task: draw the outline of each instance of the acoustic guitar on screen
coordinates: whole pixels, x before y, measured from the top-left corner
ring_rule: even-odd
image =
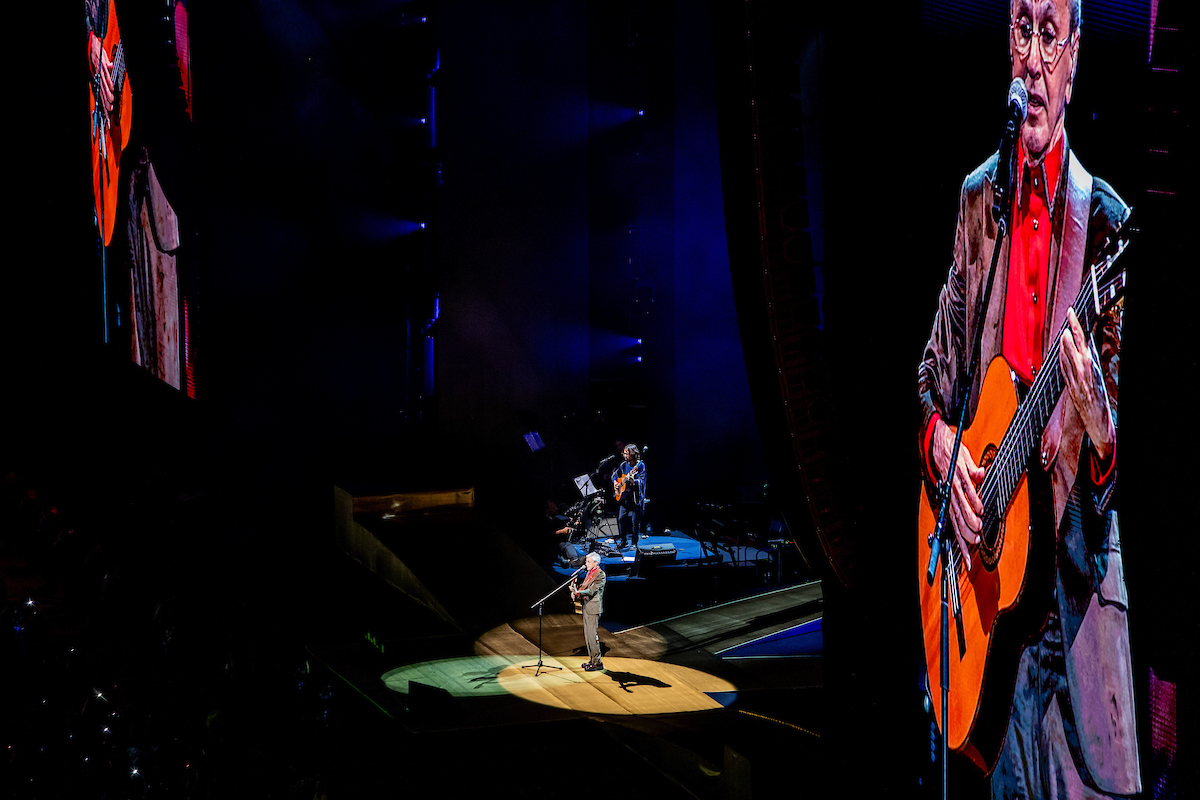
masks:
[[[983,528],[967,571],[955,546],[951,547],[951,565],[960,596],[949,631],[950,676],[948,734],[939,699],[941,666],[941,573],[945,560],[940,560],[932,584],[927,575],[938,505],[926,487],[922,487],[918,523],[918,580],[929,691],[937,721],[950,747],[964,755],[986,772],[995,761],[1005,733],[1021,646],[1044,622],[1044,602],[1053,588],[1054,537],[1033,541],[1029,531],[1030,512],[1026,465],[1039,448],[1041,437],[1063,392],[1065,381],[1059,368],[1045,368],[1037,376],[1024,401],[1018,403],[1009,364],[999,355],[987,367],[974,420],[962,435],[962,443],[987,471],[978,491],[983,507]],[[1114,253],[1093,266],[1073,307],[1084,331],[1090,330],[1104,310],[1112,306],[1125,290],[1125,271],[1114,264],[1128,242],[1122,240]]]
[[[125,52],[119,29],[114,1],[108,0],[106,22],[102,29],[103,36],[100,40],[104,57],[111,60],[113,101],[111,111],[106,111],[102,97],[100,67],[92,76],[90,98],[91,126],[92,176],[97,223],[105,246],[110,243],[115,224],[119,187],[120,157],[129,139],[132,120],[132,93],[126,73]]]

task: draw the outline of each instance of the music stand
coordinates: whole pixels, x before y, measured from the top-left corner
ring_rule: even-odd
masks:
[[[539,654],[534,677],[538,676],[542,668],[563,670],[562,666],[545,665],[542,656],[543,652],[542,647],[542,620],[544,609],[544,603],[551,597],[574,580],[575,576],[585,568],[581,566],[565,581],[545,596],[530,606],[530,608],[537,607],[539,612],[539,631],[538,644]],[[522,665],[523,669],[535,665]]]
[[[600,492],[595,486],[589,474],[584,474],[574,478],[574,482],[582,497],[588,498]]]

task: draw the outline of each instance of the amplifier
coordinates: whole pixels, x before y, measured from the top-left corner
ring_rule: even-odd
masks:
[[[638,577],[645,577],[648,572],[663,564],[675,562],[676,557],[676,548],[672,543],[652,544],[639,542],[631,575]]]

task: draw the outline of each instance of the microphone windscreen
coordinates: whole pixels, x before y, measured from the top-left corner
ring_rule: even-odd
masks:
[[[1010,107],[1015,102],[1019,110],[1019,118],[1022,122],[1027,115],[1028,107],[1028,94],[1023,81],[1021,78],[1014,78],[1010,84],[1008,95],[1008,103]]]

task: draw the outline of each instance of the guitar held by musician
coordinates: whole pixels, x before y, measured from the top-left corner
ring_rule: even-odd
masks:
[[[620,534],[620,548],[625,549],[631,536],[634,547],[636,547],[641,527],[645,504],[646,482],[646,464],[641,459],[641,452],[637,445],[631,443],[625,446],[623,453],[624,460],[612,474],[614,493],[618,506],[618,527]]]
[[[979,389],[977,410],[962,436],[962,451],[976,460],[966,467],[979,502],[970,506],[978,515],[980,529],[974,534],[961,514],[946,522],[957,527],[957,544],[947,553],[957,591],[950,594],[954,623],[948,627],[950,663],[948,745],[989,772],[1003,741],[1014,677],[1022,647],[1043,625],[1054,588],[1055,544],[1053,535],[1031,536],[1035,514],[1053,514],[1055,527],[1065,514],[1062,504],[1040,511],[1031,505],[1029,464],[1036,466],[1038,479],[1048,486],[1053,478],[1045,472],[1056,456],[1068,463],[1079,455],[1080,439],[1066,441],[1059,430],[1072,406],[1064,391],[1069,381],[1057,362],[1049,359],[1020,399],[1018,378],[1003,354],[990,361]],[[918,524],[918,579],[927,671],[933,693],[941,671],[941,571],[946,561],[940,559],[932,582],[927,573],[941,498],[929,481],[921,490]],[[1058,333],[1056,344],[1091,330],[1124,294],[1126,272],[1115,264],[1128,242],[1122,239],[1110,254],[1086,271],[1087,276]],[[932,706],[939,728],[947,730],[939,702]]]
[[[91,78],[90,107],[91,131],[92,179],[97,224],[105,246],[111,243],[117,212],[121,156],[129,140],[132,124],[132,92],[126,70],[125,49],[118,25],[115,0],[88,0],[86,5],[88,29],[88,55]]]

